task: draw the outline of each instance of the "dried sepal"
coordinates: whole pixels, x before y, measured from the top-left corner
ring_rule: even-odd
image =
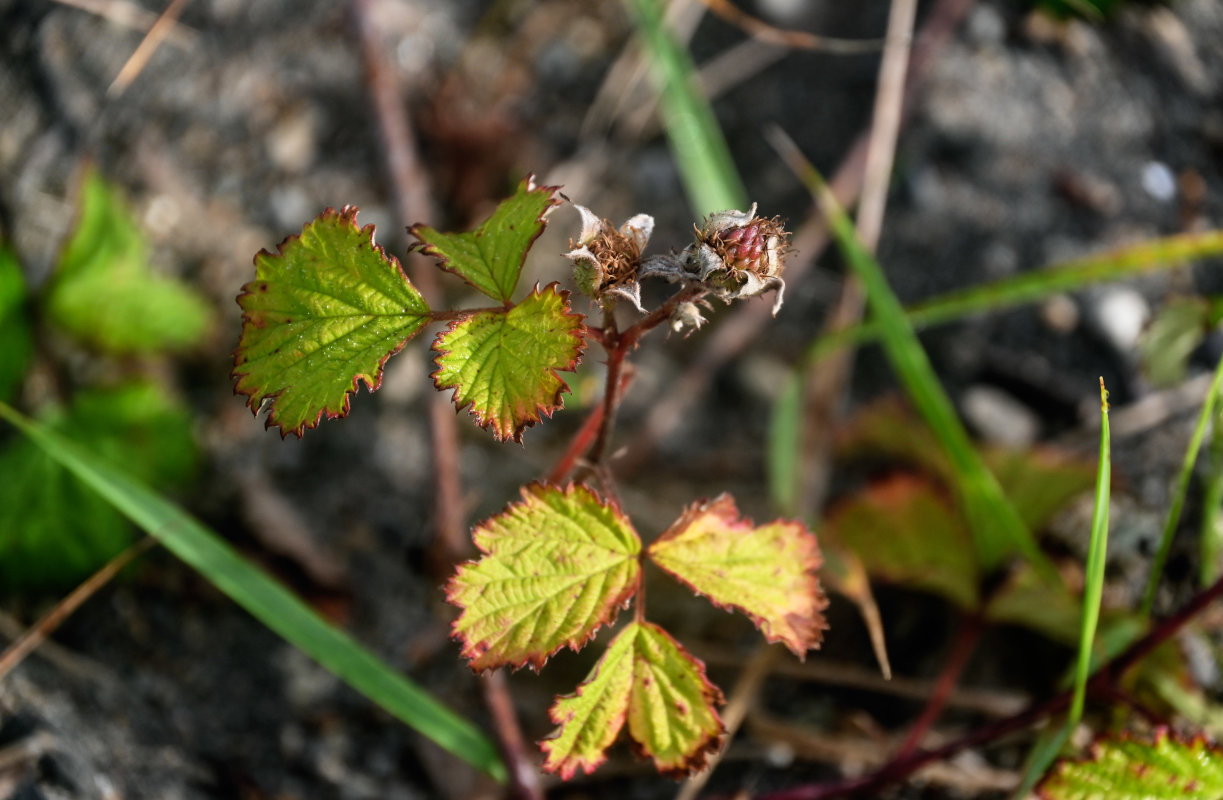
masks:
[[[611,293],[630,300],[636,308],[644,313],[640,299],[639,272],[643,253],[654,227],[654,218],[645,214],[635,215],[618,228],[608,221],[600,218],[584,206],[574,204],[581,216],[582,228],[577,242],[570,241],[571,250],[563,255],[575,262],[575,280],[579,289],[592,299],[599,300]]]
[[[783,259],[790,238],[779,218],[764,218],[756,216],[756,207],[754,203],[747,212],[732,210],[714,213],[696,231],[696,241],[689,252],[690,269],[694,269],[699,282],[709,287],[714,294],[728,301],[755,296],[771,290],[776,292],[773,310],[774,316],[780,309],[784,295],[785,283],[781,276],[784,267]]]

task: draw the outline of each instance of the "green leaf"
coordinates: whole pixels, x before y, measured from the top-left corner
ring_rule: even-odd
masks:
[[[50,319],[62,329],[86,343],[114,353],[147,353],[165,349],[181,349],[197,344],[211,324],[211,308],[202,297],[179,281],[150,271],[146,240],[122,199],[93,169],[84,175],[79,192],[80,211],[72,233],[62,252],[44,301]]]
[[[575,371],[584,347],[582,315],[570,313],[567,292],[559,291],[555,282],[541,290],[537,288],[512,309],[475,311],[454,322],[436,338],[433,349],[438,352],[433,379],[438,390],[454,388],[453,400],[459,409],[469,406],[480,427],[492,427],[495,439],[520,441],[524,430],[563,406],[562,394],[569,388],[556,371]]]
[[[395,671],[347,635],[324,621],[306,604],[241,557],[215,533],[120,468],[114,467],[44,426],[34,424],[0,402],[0,417],[12,423],[49,455],[164,546],[195,569],[273,631],[315,659],[323,667],[446,750],[503,782],[507,774],[494,744],[473,725],[455,715],[411,681]]]
[[[614,504],[604,502],[590,488],[570,484],[565,490],[536,483],[523,488],[523,499],[481,524],[472,535],[483,556],[479,561],[462,564],[447,586],[447,599],[463,610],[453,627],[473,670],[485,670],[505,665],[541,667],[550,656],[566,645],[577,651],[601,626],[611,623],[638,588],[640,540],[627,519]]]
[[[0,243],[0,401],[10,399],[24,378],[26,370],[33,352],[33,338],[27,305],[28,297],[24,277],[13,250]]]
[[[515,194],[501,203],[490,217],[472,232],[443,233],[424,225],[415,225],[408,231],[420,241],[415,247],[437,259],[440,267],[461,277],[475,288],[492,298],[506,303],[510,301],[516,288],[527,252],[544,229],[546,214],[560,203],[555,194],[560,187],[536,186],[531,175],[519,184]]]
[[[317,426],[321,419],[346,416],[352,394],[362,380],[372,392],[380,385],[384,363],[429,322],[429,309],[421,295],[409,282],[397,260],[374,242],[374,226],[357,227],[357,207],[347,206],[339,212],[329,208],[303,228],[301,235],[287,238],[274,254],[263,250],[255,257],[256,279],[245,285],[237,301],[244,311],[241,338],[234,354],[236,391],[248,396],[248,405],[257,413],[265,399],[271,404],[267,425],[278,425],[286,437]]]
[[[1039,788],[1039,795],[1047,800],[1162,800],[1176,798],[1223,798],[1223,752],[1200,738],[1184,741],[1160,729],[1153,743],[1145,743],[1127,737],[1101,740],[1093,746],[1091,758],[1084,761],[1062,761]]]
[[[938,594],[966,609],[978,609],[979,568],[972,550],[972,540],[964,522],[944,492],[927,479],[901,474],[873,484],[834,506],[821,529],[821,536],[858,555],[872,575],[892,583],[909,586]]]
[[[649,557],[660,567],[721,608],[735,608],[749,616],[770,642],[781,642],[802,659],[809,649],[817,648],[827,626],[822,613],[828,602],[814,573],[821,561],[815,536],[800,523],[780,520],[758,527],[740,516],[733,499],[725,494],[709,502],[693,504],[648,550]]]
[[[627,718],[630,734],[640,752],[653,758],[660,772],[678,777],[695,773],[705,766],[709,754],[717,749],[724,729],[713,704],[724,702],[720,692],[706,678],[704,666],[657,625],[634,621],[617,636],[592,672],[574,695],[559,698],[550,711],[551,719],[561,726],[554,736],[541,744],[546,754],[544,768],[569,780],[580,767],[589,773],[605,760],[604,750],[614,741]]]
[[[1076,645],[1079,641],[1083,608],[1081,599],[1064,584],[1052,584],[1035,573],[1030,566],[1024,565],[1012,571],[1004,583],[992,593],[983,614],[993,622],[1018,625],[1036,631],[1054,641],[1070,646]]]
[[[76,585],[131,543],[131,527],[112,507],[28,439],[18,439],[0,451],[0,509],[0,591],[60,589]],[[154,384],[140,381],[115,388],[80,393],[66,410],[52,409],[43,414],[42,425],[89,448],[111,463],[123,464],[142,480],[167,489],[185,484],[194,471],[196,451],[187,414]]]

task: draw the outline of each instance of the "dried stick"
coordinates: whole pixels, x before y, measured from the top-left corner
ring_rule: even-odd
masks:
[[[149,29],[147,33],[138,46],[125,63],[107,90],[107,96],[116,97],[123,93],[143,69],[164,38],[168,35],[189,0],[172,0]]]
[[[61,600],[45,615],[7,648],[0,656],[0,682],[31,653],[35,650],[75,611],[126,566],[157,542],[154,538],[146,536],[121,552]]]
[[[835,54],[854,54],[873,53],[883,49],[887,40],[875,39],[860,40],[821,36],[806,32],[781,30],[748,14],[727,0],[702,0],[709,11],[753,37],[766,43],[797,49],[815,50]]]
[[[419,160],[407,109],[392,71],[382,53],[370,13],[370,0],[352,0],[352,8],[368,82],[376,113],[384,157],[391,174],[391,184],[397,210],[403,223],[432,222],[436,216],[432,201],[431,183]],[[455,415],[445,394],[435,393],[429,403],[431,440],[436,484],[435,527],[444,562],[458,561],[468,549],[457,455],[459,448]],[[543,795],[534,762],[527,753],[524,739],[503,676],[495,672],[483,674],[480,681],[484,699],[493,719],[496,736],[508,768],[511,795],[522,800],[542,800]],[[416,254],[409,255],[408,268],[414,283],[426,298],[435,302],[441,292],[434,272],[423,258]]]
[[[160,16],[126,0],[54,0],[59,4],[99,16],[114,24],[143,32],[149,31],[157,21]],[[163,36],[164,40],[184,48],[194,45],[196,40],[195,31],[176,22],[172,22]]]

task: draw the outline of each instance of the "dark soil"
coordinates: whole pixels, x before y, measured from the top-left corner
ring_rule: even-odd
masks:
[[[285,442],[246,411],[227,377],[240,322],[234,295],[253,274],[251,260],[326,207],[356,204],[394,254],[405,250],[347,3],[203,0],[186,5],[181,40],[164,42],[126,92],[106,91],[143,34],[83,10],[47,0],[0,0],[0,237],[14,245],[34,287],[45,283],[72,218],[73,181],[88,161],[123,188],[150,236],[156,268],[188,279],[216,302],[219,324],[192,355],[154,367],[191,407],[208,468],[183,504],[337,622],[463,715],[489,728],[479,693],[453,642],[433,560],[426,345],[416,341],[390,363],[382,390],[356,396],[351,416]],[[935,60],[901,138],[879,257],[906,302],[1149,237],[1218,226],[1223,217],[1223,6],[1214,0],[1128,7],[1102,23],[1054,22],[1019,2],[981,0]],[[492,798],[498,790],[285,645],[169,554],[158,552],[101,592],[0,686],[0,798]],[[658,218],[652,248],[682,247],[693,222],[668,150],[652,116],[633,122],[634,100],[610,123],[599,89],[631,35],[620,3],[381,0],[372,4],[383,45],[393,56],[447,228],[473,224],[528,171],[616,222],[642,210]],[[1127,331],[1172,294],[1220,291],[1219,262],[944,326],[922,337],[946,386],[984,439],[1010,436],[965,400],[980,396],[1031,423],[1031,440],[1082,446],[1103,374],[1118,409],[1152,394]],[[839,262],[827,255],[801,284],[791,284],[779,319],[719,374],[622,487],[625,505],[646,536],[661,531],[687,502],[728,489],[755,519],[769,519],[763,439],[778,379],[818,332],[839,288]],[[832,172],[870,116],[878,57],[783,51],[743,71],[715,104],[753,200],[797,226],[812,213],[808,196],[761,135],[773,122],[789,132],[821,170]],[[571,410],[525,433],[525,447],[500,445],[462,418],[463,474],[471,521],[496,511],[549,468],[599,390],[597,357],[575,377]],[[1118,584],[1131,587],[1160,528],[1169,486],[1196,411],[1189,405],[1113,444],[1127,516],[1116,538]],[[767,714],[832,734],[901,734],[921,704],[877,692],[771,678],[761,702]],[[953,610],[927,596],[884,587],[879,596],[898,675],[934,676],[957,626]],[[991,631],[961,683],[993,691],[1048,692],[1069,653],[1031,633]],[[854,765],[787,760],[779,742],[750,730],[736,740],[710,789],[764,791],[837,776]],[[650,600],[681,638],[720,654],[710,675],[727,690],[758,641],[748,625],[661,590]],[[653,334],[635,360],[640,371],[620,427],[624,440],[709,338],[708,328],[686,340]],[[882,35],[888,4],[761,2],[751,9],[782,26],[862,39]],[[564,653],[542,672],[510,678],[527,738],[544,738],[552,695],[572,691],[594,657]],[[666,797],[677,787],[620,748],[596,776],[549,789],[553,797]],[[823,659],[874,669],[864,631],[853,607],[834,596]],[[560,252],[577,228],[577,214],[562,208],[533,252],[531,280],[565,280]],[[896,390],[890,370],[874,347],[858,358],[851,397],[859,404]],[[745,37],[718,18],[703,18],[691,41],[698,62],[720,55]],[[964,758],[964,770],[1016,770],[1026,750],[1019,744]],[[894,790],[892,797],[996,796],[937,779]],[[56,597],[4,597],[8,618],[29,625]],[[981,718],[956,711],[937,730],[959,732]],[[860,484],[863,475],[846,471],[833,480],[836,492]],[[1208,347],[1190,369],[1196,375],[1218,355]],[[1076,553],[1082,530],[1054,546]],[[1188,582],[1191,563],[1183,553],[1173,563]],[[462,285],[449,281],[449,298],[464,302]],[[717,307],[711,329],[734,311]]]

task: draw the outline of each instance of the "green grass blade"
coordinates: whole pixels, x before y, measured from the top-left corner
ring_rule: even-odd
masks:
[[[881,340],[890,361],[915,406],[929,425],[950,459],[955,475],[955,484],[974,537],[978,560],[986,574],[999,566],[1014,553],[1021,553],[1048,579],[1057,581],[1056,574],[1012,504],[1004,495],[997,481],[984,465],[943,389],[902,308],[887,282],[880,266],[861,243],[851,223],[820,176],[811,168],[808,176],[817,200],[829,221],[830,228],[846,260],[863,283],[872,314],[878,322]]]
[[[1093,657],[1103,589],[1108,534],[1111,472],[1111,446],[1107,394],[1102,377],[1100,383],[1102,417],[1096,487],[1090,542],[1086,568],[1082,618],[1071,705],[1066,719],[1059,725],[1047,728],[1037,740],[1028,756],[1019,788],[1012,795],[1012,800],[1025,798],[1055,760],[1067,739],[1082,718],[1088,679],[1094,666]]]
[[[1150,614],[1184,504],[1194,465],[1208,426],[1218,402],[1220,391],[1223,386],[1223,358],[1216,369],[1213,379],[1184,456],[1158,550],[1152,564],[1141,608],[1143,615]]]
[[[1111,470],[1111,449],[1107,394],[1102,377],[1100,383],[1102,417],[1097,480],[1090,542],[1086,568],[1082,619],[1073,693],[1066,729],[1073,730],[1082,717],[1087,683],[1092,665],[1093,646],[1098,625],[1103,587],[1108,535]]]
[[[374,702],[445,749],[501,781],[506,780],[506,771],[493,743],[473,725],[459,717],[342,632],[324,621],[299,599],[241,557],[218,536],[175,505],[132,478],[61,437],[28,420],[1,402],[0,416],[18,428],[55,460],[94,490],[264,624]]]
[[[1218,561],[1223,548],[1223,530],[1220,526],[1223,522],[1220,513],[1223,508],[1223,415],[1216,409],[1212,430],[1209,467],[1203,495],[1203,515],[1201,530],[1199,579],[1202,586],[1207,587],[1218,578]]]
[[[1095,284],[1116,281],[1186,265],[1189,261],[1223,254],[1223,229],[1204,232],[1178,235],[1152,240],[1086,257],[1053,264],[1043,268],[938,297],[906,309],[910,324],[918,329],[946,323],[974,313],[1000,310],[1038,301],[1057,293],[1071,291]],[[874,341],[880,337],[880,327],[871,321],[820,336],[807,350],[806,359],[815,361],[840,348]]]
[[[657,0],[628,0],[645,51],[651,63],[660,94],[660,115],[690,203],[697,215],[707,215],[717,211],[747,208],[746,193],[724,137],[708,102],[696,84],[694,66],[687,52],[675,40],[666,26]]]
[[[767,455],[769,489],[774,508],[784,516],[794,515],[797,507],[800,449],[801,443],[802,384],[799,373],[793,371],[786,379],[773,406],[769,425]]]

